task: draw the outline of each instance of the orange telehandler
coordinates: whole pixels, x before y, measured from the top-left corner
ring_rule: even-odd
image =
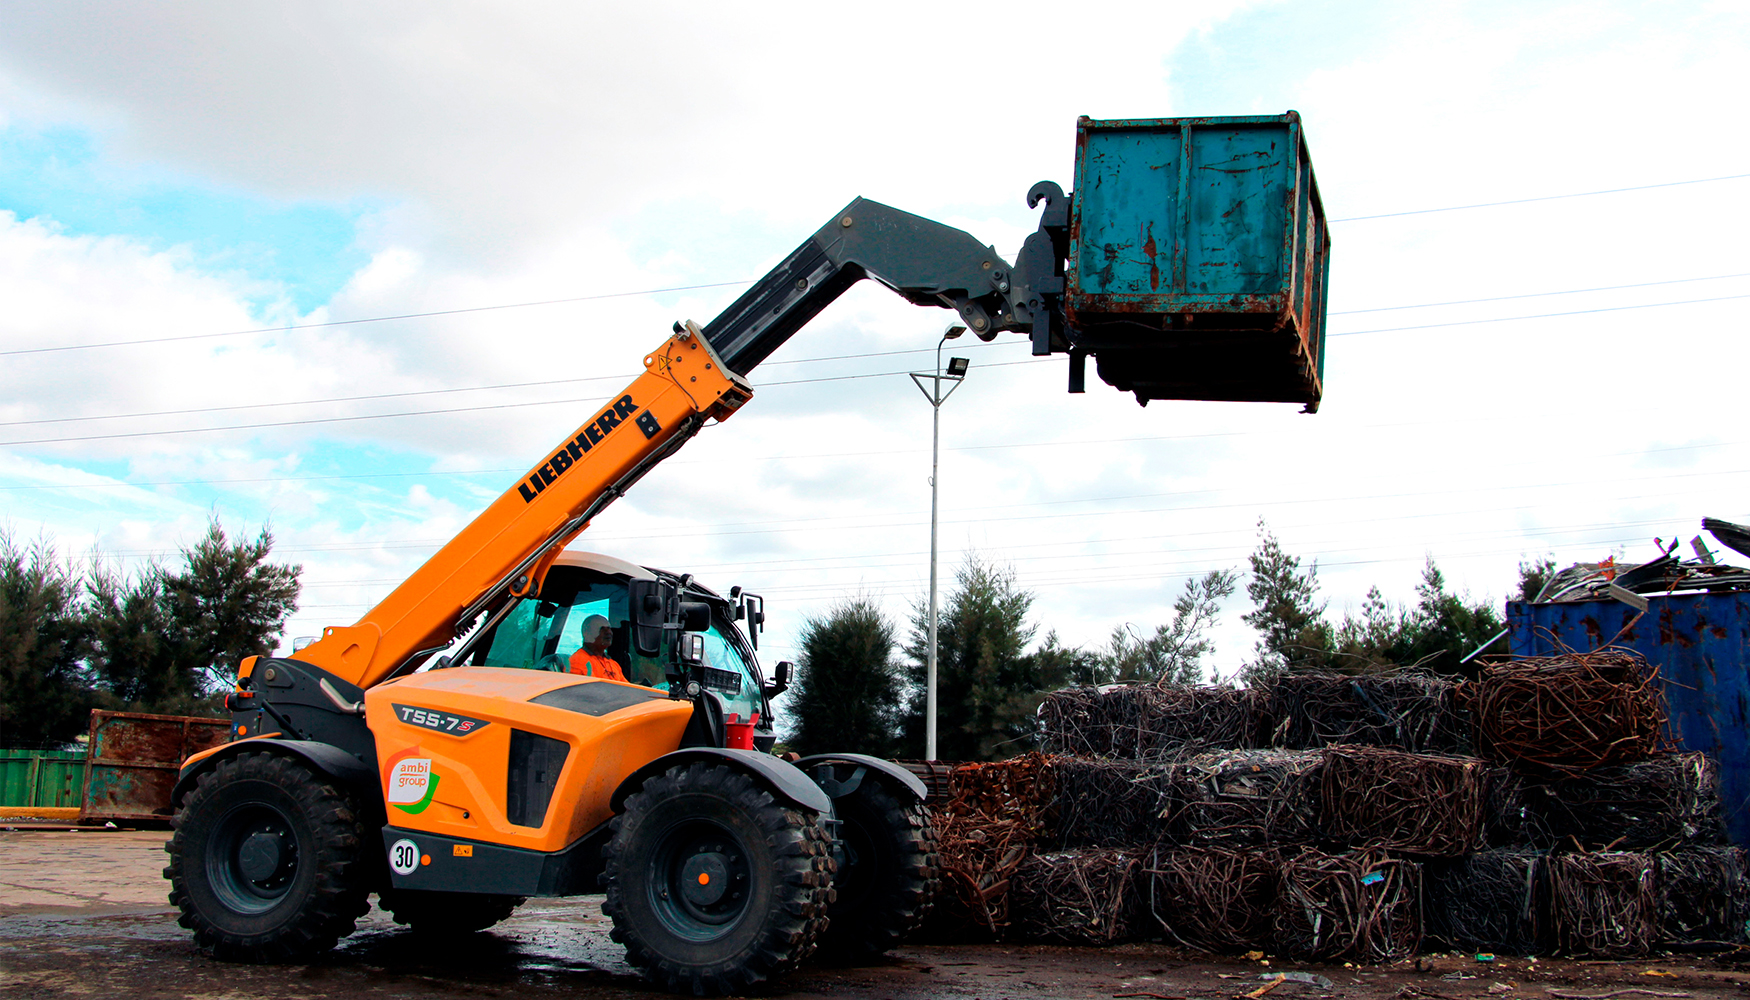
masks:
[[[565,548],[603,509],[710,422],[728,419],[753,396],[745,375],[854,282],[869,276],[917,304],[947,307],[985,340],[1004,330],[1031,333],[1035,354],[1069,353],[1071,391],[1080,391],[1085,357],[1096,356],[1102,377],[1139,398],[1279,398],[1317,404],[1323,301],[1288,298],[1259,330],[1228,321],[1224,338],[1281,370],[1239,389],[1203,336],[1184,333],[1192,315],[1159,321],[1130,305],[1103,323],[1093,307],[1074,314],[1071,199],[1045,181],[1028,193],[1043,218],[1012,265],[964,232],[864,199],[853,201],[706,327],[685,323],[643,361],[646,369],[354,625],[333,627],[289,657],[248,657],[228,698],[234,741],[188,759],[173,792],[170,895],[201,950],[231,961],[293,961],[331,948],[369,908],[368,895],[417,931],[461,933],[491,926],[527,897],[607,892],[604,907],[631,963],[664,988],[702,993],[734,992],[791,968],[819,947],[851,958],[885,952],[918,924],[936,886],[935,839],[921,781],[896,764],[851,753],[788,762],[774,755],[771,699],[788,685],[790,663],[764,678],[754,654],[764,601],[737,588],[726,598],[683,576]],[[1158,378],[1163,355],[1177,351],[1176,382]],[[1201,363],[1212,375],[1197,389],[1180,370]]]

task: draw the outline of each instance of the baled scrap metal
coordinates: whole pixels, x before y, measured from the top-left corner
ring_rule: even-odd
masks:
[[[1169,939],[1190,947],[1213,950],[1263,947],[1269,944],[1281,877],[1281,858],[1274,849],[1240,850],[1216,847],[1156,847],[1144,856],[1139,885],[1139,909],[1144,918]]]
[[[1682,945],[1720,942],[1738,944],[1746,941],[1746,921],[1750,919],[1750,881],[1746,880],[1746,854],[1741,848],[1726,846],[1694,846],[1657,855],[1655,885],[1660,943]]]
[[[1485,771],[1486,798],[1484,810],[1486,843],[1494,847],[1526,846],[1532,841],[1524,799],[1524,780],[1505,765],[1491,764]]]
[[[1388,747],[1416,752],[1442,751],[1457,752],[1468,748],[1468,733],[1454,700],[1455,681],[1447,677],[1414,670],[1400,670],[1376,674],[1352,675],[1323,672],[1286,673],[1267,682],[1261,689],[1262,712],[1267,718],[1270,745],[1287,748],[1315,749],[1334,744],[1355,744]]]
[[[1117,846],[1150,845],[1163,837],[1166,831],[1166,816],[1170,809],[1172,767],[1156,763],[1065,757],[1053,758],[1054,804],[1050,812],[1055,833],[1050,839],[1059,846]]]
[[[1650,849],[1688,843],[1715,843],[1724,840],[1719,811],[1717,765],[1704,753],[1675,753],[1660,755],[1630,764],[1598,768],[1583,774],[1524,783],[1522,794],[1531,829],[1545,847]]]
[[[1071,689],[1048,694],[1040,709],[1046,751],[1055,754],[1149,760],[1172,758],[1209,750],[1253,746],[1257,725],[1256,692],[1227,686],[1184,686],[1145,684]]]
[[[1240,847],[1311,842],[1317,837],[1319,788],[1323,755],[1320,751],[1237,750],[1203,753],[1173,767],[1169,833],[1178,843]]]
[[[1135,937],[1138,868],[1140,851],[1115,849],[1086,849],[1034,855],[1023,862],[1013,876],[1011,894],[1012,929],[1015,936],[1028,940],[1102,945],[1115,943]]]
[[[1375,847],[1423,856],[1456,857],[1476,850],[1483,845],[1486,786],[1485,763],[1475,758],[1416,753],[1375,747],[1337,745],[1323,751],[1320,827],[1326,839],[1359,847]]]
[[[1570,953],[1587,953],[1603,958],[1622,959],[1647,955],[1657,936],[1657,908],[1655,892],[1655,863],[1651,855],[1631,852],[1553,854],[1549,860],[1553,920],[1558,948]]]
[[[1008,923],[1010,879],[1029,854],[1033,840],[1043,832],[1053,791],[1051,759],[1035,753],[1005,761],[958,765],[950,774],[951,794],[946,804],[935,812],[942,887],[924,934],[937,940],[999,936]]]
[[[1104,693],[1100,688],[1089,686],[1054,691],[1045,696],[1038,710],[1042,749],[1049,755],[1068,755],[1103,758],[1112,756],[1112,728],[1104,703]]]
[[[1424,870],[1424,907],[1428,936],[1452,948],[1515,955],[1535,954],[1547,947],[1549,927],[1548,887],[1543,874],[1543,853],[1525,848],[1495,848],[1450,861],[1428,863]]]
[[[1414,953],[1421,941],[1421,864],[1369,849],[1334,856],[1308,849],[1284,859],[1281,871],[1281,886],[1275,910],[1273,936],[1276,948],[1288,955],[1310,959],[1350,959],[1367,962],[1385,962]]]
[[[1595,768],[1632,763],[1653,754],[1663,742],[1666,715],[1652,680],[1654,671],[1640,655],[1626,649],[1606,648],[1589,652],[1522,658],[1487,668],[1477,682],[1467,685],[1462,699],[1473,716],[1479,750],[1528,773],[1581,774]]]

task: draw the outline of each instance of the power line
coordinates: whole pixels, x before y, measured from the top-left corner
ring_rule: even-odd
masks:
[[[1391,332],[1398,332],[1545,318],[1551,318],[1663,307],[1729,301],[1750,298],[1750,293],[1700,299],[1618,306],[1540,314],[1459,321],[1333,333],[1329,337],[1338,337]]]
[[[254,334],[277,333],[411,319],[429,318],[480,312],[571,303],[674,292],[746,285],[753,282],[744,280],[600,294],[527,302],[468,307],[404,314],[243,329],[227,331],[75,345],[68,345],[0,351],[0,357],[52,353],[242,336]]]
[[[0,357],[64,352],[286,332],[402,320],[427,318],[677,292],[749,285],[753,280],[739,280],[570,297],[359,318],[195,334],[0,351]],[[1328,220],[1332,222],[1348,222],[1523,204],[1545,201],[1613,194],[1747,178],[1750,174],[1738,174],[1602,190],[1542,196],[1493,202],[1396,212]]]
[[[1330,504],[1452,496],[1464,493],[1501,493],[1512,490],[1534,490],[1596,485],[1596,478],[1552,482],[1480,485],[1468,490],[1451,488],[1386,494],[1349,494],[1269,500],[1240,500],[1229,502],[1077,512],[1074,516],[1079,520],[1165,513],[1185,514],[1221,510],[1297,507],[1309,504]],[[792,534],[808,531],[884,530],[922,527],[923,521],[893,520],[856,525],[822,525],[799,527],[810,521],[830,521],[836,518],[813,518],[771,522],[738,522],[757,530],[729,531],[718,525],[703,525],[695,529],[714,538],[748,535]],[[286,553],[370,551],[386,549],[435,549],[451,539],[446,537],[385,542],[360,542],[320,545],[282,545],[275,550]],[[1365,521],[1389,521],[1533,509],[1539,505],[1527,504],[1483,508],[1472,506],[1443,511],[1424,511],[1408,515],[1369,517]],[[945,521],[947,525],[979,525],[1061,519],[1062,513],[1049,512],[1003,517],[980,516]],[[588,543],[619,543],[649,538],[672,538],[675,530],[667,529],[655,534],[632,535],[598,532],[585,536]],[[1659,482],[1748,475],[1750,469],[1662,475],[1648,481]],[[119,557],[148,557],[175,554],[167,550],[134,550],[109,553]],[[1668,492],[1611,497],[1614,502],[1661,499],[1677,494]],[[994,508],[960,508],[958,512],[983,514],[988,510],[1047,506],[1039,503],[1023,503]],[[1179,496],[1229,492],[1217,489],[1164,494],[1143,494],[1136,497]],[[1300,528],[1346,524],[1352,521],[1317,521],[1294,526]],[[893,517],[918,511],[872,514],[877,517]],[[1210,532],[1180,532],[1185,538]],[[758,528],[769,524],[782,525],[778,530]],[[1090,544],[1085,541],[1043,544]]]
[[[365,414],[263,422],[248,424],[100,434],[8,441],[0,442],[0,447],[40,444],[122,439],[337,423],[404,417],[426,416],[532,407],[547,405],[600,403],[613,397],[577,398],[492,404],[379,414]],[[775,382],[760,383],[755,389],[806,384],[844,381],[903,375],[905,371],[891,371],[831,376]],[[1044,363],[1053,359],[1043,358],[982,365],[987,368]]]
[[[1516,199],[1493,202],[1394,212],[1329,220],[1333,222],[1349,222],[1505,206],[1547,201],[1603,195],[1750,178],[1750,174],[1738,174],[1610,189]]]
[[[0,427],[128,419],[221,412],[231,412],[279,407],[330,404],[469,392],[529,388],[606,381],[624,384],[637,377],[637,372],[614,375],[459,387],[301,400],[168,410],[9,421],[0,421]],[[795,359],[768,361],[762,364],[767,369],[777,366],[931,353],[929,348],[920,348]],[[1011,342],[1002,344],[973,343],[970,348],[1009,347]]]
[[[1513,300],[1540,297],[1610,291],[1685,283],[1750,277],[1750,272],[1607,286],[1601,286],[1592,288],[1551,291],[1441,302],[1335,311],[1327,315],[1349,315],[1389,311],[1397,311]]]

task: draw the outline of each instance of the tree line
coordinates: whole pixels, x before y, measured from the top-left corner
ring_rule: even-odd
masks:
[[[265,526],[254,539],[231,539],[215,517],[200,540],[180,550],[180,568],[150,564],[130,574],[117,570],[96,553],[82,563],[61,557],[47,539],[21,546],[8,532],[0,532],[0,746],[40,746],[67,742],[86,730],[92,707],[180,715],[218,715],[238,663],[248,655],[266,655],[298,603],[300,566],[270,563],[273,536]]]
[[[1035,712],[1045,694],[1064,687],[1133,682],[1191,685],[1208,680],[1205,664],[1222,602],[1237,592],[1243,576],[1236,568],[1211,571],[1186,583],[1165,621],[1144,632],[1127,623],[1114,628],[1104,647],[1068,647],[1050,630],[1035,644],[1039,626],[1029,620],[1036,596],[1018,586],[1013,570],[972,555],[959,567],[938,620],[938,756],[945,760],[991,760],[1014,755],[1036,746]],[[1504,652],[1503,619],[1491,602],[1452,592],[1432,557],[1428,559],[1411,603],[1389,602],[1375,585],[1358,611],[1334,619],[1319,592],[1316,564],[1287,553],[1262,521],[1258,545],[1249,557],[1243,584],[1252,609],[1241,616],[1260,635],[1250,657],[1238,666],[1238,679],[1250,683],[1287,671],[1373,672],[1405,665],[1445,673],[1465,672],[1465,657],[1487,644],[1489,652]],[[795,685],[786,714],[794,724],[786,743],[799,753],[852,750],[888,757],[922,758],[924,746],[928,619],[921,602],[913,609],[905,636],[871,598],[855,596],[803,624]],[[1555,568],[1548,557],[1521,563],[1514,595],[1529,601]]]

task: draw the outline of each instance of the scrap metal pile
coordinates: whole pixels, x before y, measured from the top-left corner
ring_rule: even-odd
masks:
[[[1508,954],[1560,952],[1625,958],[1660,947],[1741,942],[1750,913],[1744,852],[1725,843],[1714,763],[1704,755],[1669,752],[1663,708],[1649,666],[1630,652],[1608,649],[1499,663],[1468,683],[1419,672],[1289,675],[1253,688],[1131,686],[1056,692],[1039,711],[1048,753],[953,768],[939,813],[946,896],[933,923],[936,938],[980,937],[1101,944],[1146,937],[1209,950],[1261,949],[1296,957],[1377,962],[1403,957],[1427,943]]]

